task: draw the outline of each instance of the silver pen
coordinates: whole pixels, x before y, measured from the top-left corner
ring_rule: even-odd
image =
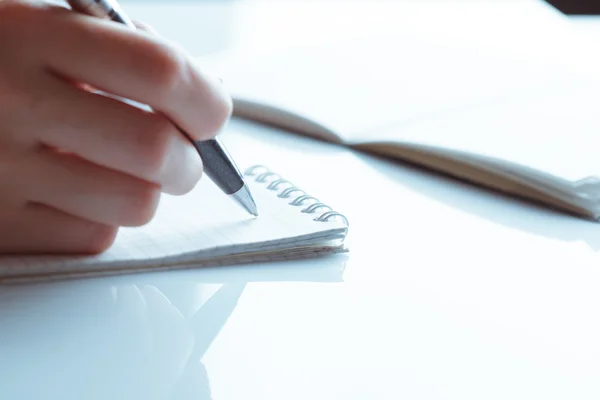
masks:
[[[258,208],[242,175],[218,138],[205,141],[194,141],[194,145],[203,161],[205,172],[223,192],[231,197],[250,214],[258,217]],[[74,11],[124,24],[134,30],[138,29],[135,25],[125,14],[115,0],[67,0]],[[177,128],[187,137],[185,133],[175,124]]]

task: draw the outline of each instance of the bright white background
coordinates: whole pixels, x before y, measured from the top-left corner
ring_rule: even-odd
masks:
[[[412,169],[234,120],[222,137],[242,166],[260,160],[345,213],[351,222],[350,255],[319,260],[126,277],[0,289],[0,399],[191,399],[235,400],[240,399],[433,399],[487,400],[496,399],[596,399],[600,397],[600,316],[600,231],[597,224],[571,218]],[[440,12],[395,15],[362,13],[357,2],[324,2],[323,14],[315,15],[291,0],[286,13],[285,1],[248,2],[240,9],[188,3],[124,3],[132,16],[149,22],[199,56],[239,44],[258,47],[284,45],[283,31],[290,41],[314,40],[350,30],[360,16],[381,33],[391,25],[374,21],[401,19],[430,30],[441,24],[419,25],[417,16],[429,15],[448,21],[448,14]],[[522,25],[510,26],[514,34],[527,20],[550,12],[524,0]],[[349,3],[333,34],[327,28],[336,10]],[[536,19],[536,32],[542,32],[547,17]],[[454,34],[467,32],[461,24]],[[313,25],[301,23],[311,17]]]

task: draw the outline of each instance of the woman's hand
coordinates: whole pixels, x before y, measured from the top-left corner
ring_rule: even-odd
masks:
[[[132,31],[123,25],[82,15],[61,7],[38,1],[2,0],[0,4],[0,253],[99,253],[111,245],[120,226],[141,226],[153,218],[161,192],[178,195],[188,193],[202,176],[202,161],[190,142],[174,125],[178,125],[194,139],[202,140],[214,137],[230,117],[232,108],[230,99],[217,80],[203,75],[183,52],[155,35],[142,31]],[[126,98],[147,105],[160,112],[152,113],[109,96]]]

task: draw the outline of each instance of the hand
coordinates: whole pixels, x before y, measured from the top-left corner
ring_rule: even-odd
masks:
[[[123,25],[82,15],[62,7],[38,1],[2,0],[0,4],[0,157],[0,253],[95,253],[103,251],[112,244],[119,227],[144,225],[153,218],[161,193],[181,195],[190,191],[202,176],[202,161],[187,137],[177,129],[176,124],[194,139],[203,140],[214,137],[231,116],[231,101],[217,80],[204,75],[184,52],[157,36],[145,31],[132,31]],[[152,107],[157,112],[153,113],[117,98],[123,98]]]

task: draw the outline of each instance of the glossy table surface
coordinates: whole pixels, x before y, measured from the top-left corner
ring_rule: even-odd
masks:
[[[600,394],[600,318],[597,311],[600,299],[600,226],[523,203],[424,172],[235,119],[223,134],[224,142],[241,165],[266,164],[345,213],[351,223],[347,255],[303,261],[225,267],[42,284],[0,287],[0,399],[218,399],[597,399]],[[131,5],[142,14],[144,5]]]

